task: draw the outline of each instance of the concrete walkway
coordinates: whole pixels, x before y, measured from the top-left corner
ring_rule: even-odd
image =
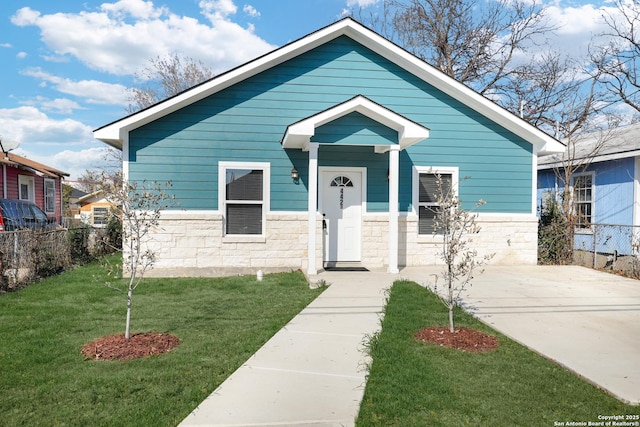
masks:
[[[424,284],[440,271],[439,267],[403,269],[399,275],[376,272],[323,272],[311,280],[324,280],[332,285],[280,331],[190,414],[179,426],[352,426],[357,416],[365,385],[367,360],[361,343],[380,328],[380,318],[386,298],[385,291],[396,278],[405,278]],[[504,334],[564,366],[627,403],[640,404],[640,282],[580,267],[537,266],[507,267],[491,266],[476,277],[464,297],[467,307],[480,319]]]
[[[380,316],[386,300],[385,290],[393,283],[394,276],[386,273],[362,272],[325,272],[312,278],[312,282],[321,278],[331,285],[222,384],[179,425],[182,426],[353,426],[364,392],[367,361],[362,344],[367,336],[380,329]]]

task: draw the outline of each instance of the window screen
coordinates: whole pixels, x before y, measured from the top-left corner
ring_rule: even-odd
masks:
[[[226,178],[226,234],[257,235],[262,234],[263,230],[262,218],[263,216],[263,170],[256,169],[252,170],[246,169],[227,169],[225,174]]]
[[[441,233],[442,229],[436,226],[437,220],[437,216],[440,210],[440,205],[438,202],[439,189],[438,178],[438,174],[432,173],[419,173],[419,190],[418,211],[419,216],[418,229],[419,234],[426,234]],[[440,174],[442,185],[442,191],[445,196],[451,192],[452,188],[452,174]]]

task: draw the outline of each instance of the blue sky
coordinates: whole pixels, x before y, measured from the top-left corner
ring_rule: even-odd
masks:
[[[135,84],[134,73],[149,64],[149,59],[175,52],[200,60],[217,72],[224,71],[327,25],[340,18],[347,8],[361,6],[375,11],[378,0],[99,0],[74,1],[70,0],[1,0],[0,8],[0,140],[20,142],[16,153],[69,172],[73,181],[86,169],[99,167],[103,145],[92,138],[92,130],[126,115],[126,88]],[[585,49],[591,36],[602,31],[599,8],[609,6],[605,1],[596,3],[554,0],[548,18],[559,27],[551,42],[556,49],[574,53]]]

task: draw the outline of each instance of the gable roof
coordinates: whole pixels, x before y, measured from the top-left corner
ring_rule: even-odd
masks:
[[[351,99],[288,126],[282,141],[283,148],[299,148],[305,150],[310,142],[310,138],[314,135],[316,127],[321,126],[353,112],[357,112],[382,124],[398,132],[398,142],[401,149],[405,148],[427,138],[429,134],[429,129],[402,116],[374,102],[361,94]],[[376,146],[376,152],[383,152],[388,150],[388,146]]]
[[[573,156],[576,161],[590,159],[591,163],[640,156],[640,123],[609,130],[594,132],[585,136],[584,138],[576,142],[574,146],[575,151]],[[545,156],[538,159],[538,169],[547,169],[561,167],[565,158],[566,148],[563,152]],[[597,153],[593,156],[594,151]]]
[[[120,150],[128,132],[182,108],[313,49],[341,36],[347,36],[408,71],[424,81],[459,101],[531,143],[534,147],[534,152],[539,154],[559,152],[565,150],[562,143],[440,71],[395,44],[350,18],[345,18],[260,57],[168,99],[145,109],[99,128],[94,131],[94,137]]]
[[[68,177],[70,174],[57,169],[15,154],[10,152],[5,152],[0,154],[0,164],[8,165],[20,168],[51,178],[64,177]]]

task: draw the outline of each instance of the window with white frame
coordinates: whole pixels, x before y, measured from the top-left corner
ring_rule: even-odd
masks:
[[[441,232],[437,224],[437,217],[441,208],[438,199],[441,190],[445,195],[450,193],[457,194],[458,176],[458,168],[452,167],[418,167],[414,168],[413,183],[413,203],[417,210],[418,218],[418,235],[429,235],[436,234]]]
[[[55,180],[49,179],[44,179],[44,193],[45,209],[44,209],[47,214],[54,214],[56,207],[56,197],[55,184]]]
[[[18,196],[20,200],[24,200],[28,201],[35,202],[35,188],[34,177],[30,176],[22,175],[18,175]]]
[[[270,173],[270,164],[264,163],[220,162],[219,167],[219,178],[220,206],[224,216],[225,228],[225,235],[264,235],[264,221],[265,215],[268,210]]]
[[[573,185],[573,207],[577,218],[576,223],[576,228],[586,229],[590,228],[593,218],[594,186],[594,177],[593,173],[587,173],[583,174],[579,174],[572,177]]]

